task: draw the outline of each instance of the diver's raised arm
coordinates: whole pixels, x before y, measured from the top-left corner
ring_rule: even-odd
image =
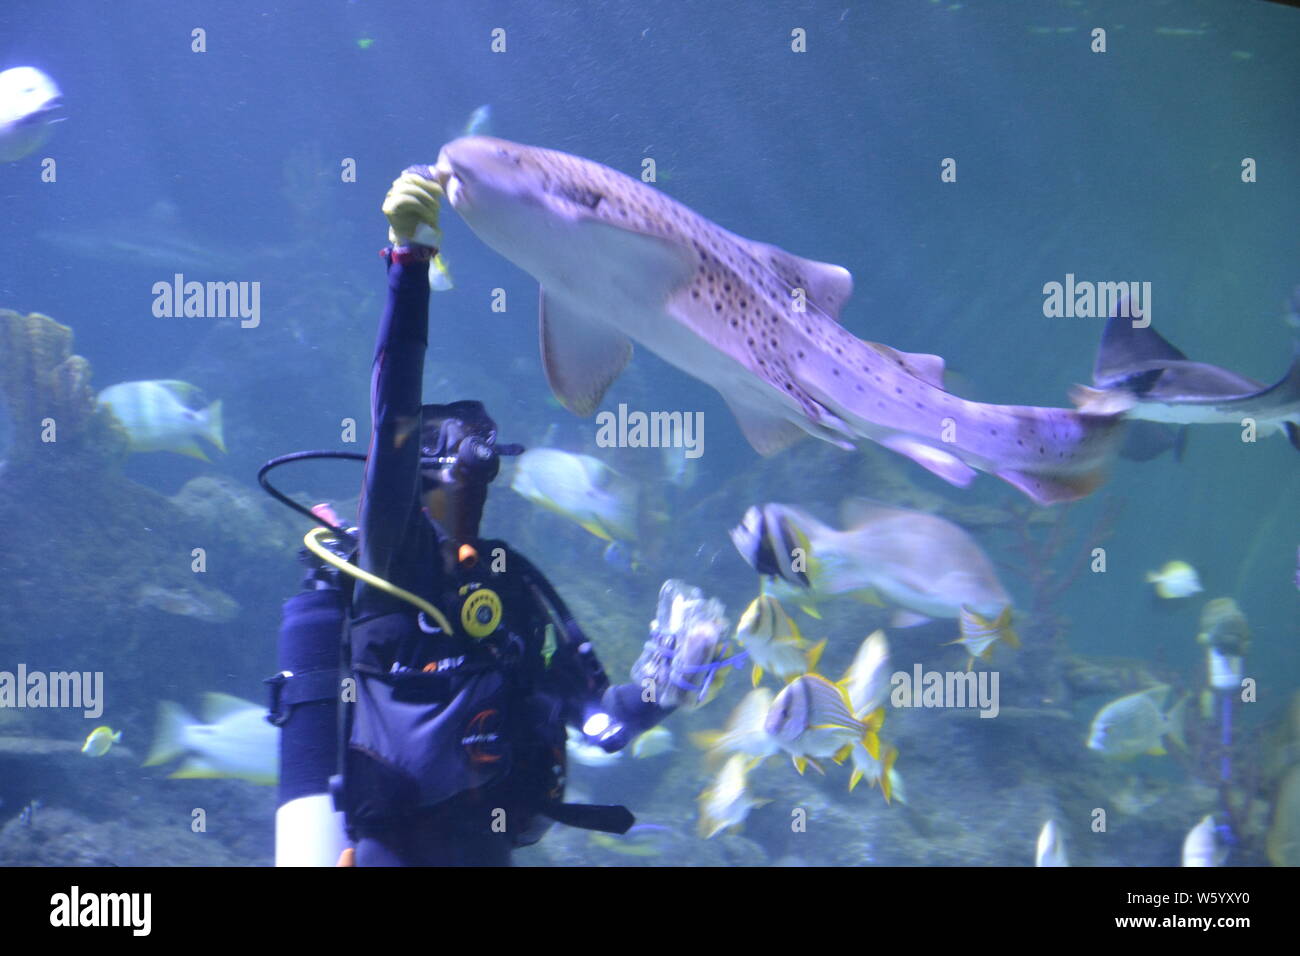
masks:
[[[406,441],[418,428],[421,404],[421,385],[427,341],[430,284],[427,270],[441,240],[437,217],[443,193],[440,185],[410,170],[395,180],[384,201],[383,210],[389,222],[388,298],[379,329],[372,368],[371,393],[371,438],[359,510],[362,568],[387,578],[391,563],[416,500],[419,460],[419,439]]]

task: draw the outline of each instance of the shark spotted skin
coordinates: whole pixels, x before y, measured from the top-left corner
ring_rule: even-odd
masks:
[[[451,205],[485,243],[538,279],[541,286],[541,350],[548,381],[559,400],[577,414],[590,415],[631,357],[633,340],[720,392],[755,450],[773,455],[808,434],[849,449],[868,438],[910,458],[955,485],[966,487],[980,470],[1002,477],[1041,504],[1081,498],[1101,483],[1119,436],[1116,416],[1063,409],[974,403],[943,390],[944,361],[936,355],[907,353],[854,337],[836,321],[852,290],[852,275],[843,267],[799,258],[781,249],[733,234],[644,183],[578,156],[486,137],[465,137],[445,145],[431,174],[444,184]]]

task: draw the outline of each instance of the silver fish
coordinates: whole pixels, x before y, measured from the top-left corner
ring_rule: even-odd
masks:
[[[737,705],[728,718],[724,729],[719,731],[705,731],[692,734],[692,741],[701,748],[715,754],[740,754],[761,761],[777,753],[780,748],[778,742],[766,732],[765,725],[775,696],[769,688],[759,687],[748,692]]]
[[[784,509],[788,526],[800,534],[807,550],[807,590],[800,592],[786,586],[787,579],[772,582],[771,591],[782,598],[789,596],[805,609],[832,596],[852,596],[870,603],[885,603],[897,609],[891,626],[908,628],[935,618],[960,618],[964,608],[992,621],[998,621],[1012,602],[990,560],[970,534],[954,523],[930,513],[884,506],[860,499],[848,499],[841,508],[846,530],[838,532],[797,509]],[[999,631],[1009,625],[1009,617],[998,624]]]
[[[879,759],[878,722],[858,720],[852,713],[852,705],[845,690],[817,674],[805,674],[791,681],[775,698],[766,717],[764,729],[784,749],[790,753],[796,769],[802,774],[810,762],[820,771],[816,758],[830,757],[838,763],[849,757],[855,745],[861,745],[872,758]]]
[[[261,784],[274,784],[278,781],[279,729],[266,721],[266,707],[221,693],[204,694],[204,723],[199,722],[178,705],[169,701],[160,701],[155,739],[144,766],[155,766],[184,755],[184,763],[169,776],[175,778],[238,778]]]
[[[1070,866],[1065,848],[1061,828],[1054,820],[1048,820],[1042,828],[1036,842],[1035,867],[1065,867]]]
[[[1182,849],[1182,866],[1187,867],[1213,867],[1222,866],[1228,855],[1228,848],[1219,839],[1213,814],[1207,814],[1186,834]]]
[[[590,415],[631,358],[633,340],[721,393],[752,446],[763,455],[778,453],[808,434],[848,449],[868,438],[904,455],[953,484],[966,487],[980,470],[996,474],[1041,503],[1077,499],[1098,486],[1120,435],[1116,418],[1053,408],[990,405],[966,401],[943,390],[944,361],[936,355],[906,353],[855,337],[837,323],[840,310],[852,292],[852,275],[840,266],[800,258],[781,249],[732,234],[655,189],[603,165],[573,155],[486,137],[464,137],[445,145],[431,174],[444,184],[450,203],[486,244],[540,280],[542,358],[549,383],[559,400],[575,414]]]
[[[1095,716],[1089,728],[1088,747],[1109,757],[1119,759],[1131,759],[1141,754],[1164,755],[1163,738],[1168,735],[1183,747],[1182,729],[1185,699],[1180,701],[1166,713],[1162,711],[1170,689],[1168,685],[1162,684],[1124,696],[1105,705]]]
[[[708,839],[725,830],[738,830],[751,810],[768,802],[753,797],[748,784],[748,773],[754,763],[738,753],[728,759],[710,787],[706,788],[699,796],[698,832],[701,837]]]
[[[63,120],[60,111],[62,100],[60,90],[50,77],[36,68],[24,66],[10,69],[0,72],[0,162],[16,161],[40,148],[49,138],[52,124]]]

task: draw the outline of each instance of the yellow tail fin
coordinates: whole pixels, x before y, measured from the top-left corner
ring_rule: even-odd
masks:
[[[808,670],[813,671],[816,669],[827,644],[828,639],[824,638],[813,646],[807,654]]]

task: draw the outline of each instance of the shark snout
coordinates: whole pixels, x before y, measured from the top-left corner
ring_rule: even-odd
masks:
[[[448,144],[440,151],[436,164],[431,168],[433,177],[443,188],[453,208],[458,207],[464,199],[464,186],[466,179],[465,169],[454,162],[450,150],[452,144]]]
[[[523,151],[516,144],[490,137],[470,136],[453,140],[442,147],[434,170],[435,176],[445,189],[453,206],[459,208],[474,195],[481,200],[494,193],[511,195],[521,191],[528,178],[523,172]]]

